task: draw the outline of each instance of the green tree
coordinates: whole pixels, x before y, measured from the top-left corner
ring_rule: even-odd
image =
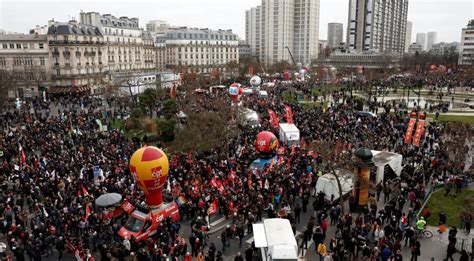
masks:
[[[174,140],[175,136],[174,132],[175,128],[176,121],[173,119],[169,119],[161,118],[156,121],[157,129],[157,133],[159,137],[159,140],[163,142],[171,142]]]
[[[147,109],[148,112],[150,117],[152,116],[153,109],[155,108],[158,97],[157,92],[156,93],[155,89],[149,88],[144,90],[144,92],[140,94],[139,99],[139,105]]]
[[[165,116],[166,119],[170,119],[173,118],[178,111],[178,104],[175,100],[167,99],[163,104],[163,109]]]

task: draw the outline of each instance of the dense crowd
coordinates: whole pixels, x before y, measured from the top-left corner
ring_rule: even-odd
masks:
[[[259,103],[253,98],[247,98],[244,105],[259,112],[262,116],[261,127],[240,126],[238,136],[209,151],[170,155],[170,170],[165,198],[173,200],[182,195],[187,200],[180,208],[181,221],[190,222],[193,229],[190,238],[184,238],[180,232],[181,223],[169,219],[162,222],[155,237],[144,242],[120,238],[117,233],[127,216],[111,220],[102,218],[101,209],[93,204],[94,199],[105,193],[117,192],[134,205],[141,206],[144,199],[128,170],[128,159],[144,142],[138,139],[128,139],[121,130],[111,128],[106,131],[98,131],[97,119],[106,124],[129,113],[127,105],[116,101],[79,97],[70,97],[54,99],[46,103],[38,100],[25,105],[21,110],[8,110],[0,116],[0,147],[2,164],[0,170],[0,231],[8,245],[8,252],[18,260],[41,260],[49,256],[62,260],[64,252],[80,253],[81,260],[91,260],[99,255],[101,260],[222,260],[227,248],[234,240],[242,248],[244,236],[252,232],[251,224],[265,217],[286,217],[295,225],[307,221],[304,233],[298,237],[302,252],[306,252],[308,241],[313,239],[321,260],[351,260],[358,256],[373,260],[401,260],[401,247],[410,247],[415,261],[421,251],[415,224],[417,212],[421,210],[428,180],[448,182],[462,178],[463,168],[452,163],[441,141],[445,130],[442,125],[435,123],[429,125],[425,139],[419,149],[403,144],[408,118],[407,112],[400,110],[393,114],[383,114],[378,117],[357,117],[354,101],[343,93],[335,92],[330,94],[333,102],[326,108],[305,109],[297,105],[292,105],[295,123],[301,129],[302,145],[317,142],[334,142],[347,154],[363,146],[403,154],[404,168],[400,179],[391,183],[377,184],[369,198],[370,206],[353,216],[342,203],[329,201],[322,195],[314,192],[318,177],[327,170],[324,158],[315,154],[309,155],[309,149],[304,146],[287,149],[280,154],[280,162],[257,175],[249,170],[250,163],[259,156],[254,147],[256,133],[270,128],[266,111],[269,107],[282,116],[284,109],[280,94],[290,86],[277,85],[271,92],[267,103]],[[195,227],[206,219],[209,209],[214,202],[218,203],[218,212],[234,222],[220,233],[221,244],[210,243],[205,232]],[[212,99],[226,99],[225,95],[203,95],[194,106],[196,110],[211,110]],[[258,260],[257,250],[250,246],[234,260]],[[463,218],[464,227],[470,227],[472,215],[466,214]],[[300,218],[302,212],[312,212],[311,218],[305,221]],[[212,185],[212,180],[221,182],[226,189],[222,190]],[[335,235],[328,239],[327,232],[330,226],[335,227]],[[52,108],[59,110],[53,117]]]

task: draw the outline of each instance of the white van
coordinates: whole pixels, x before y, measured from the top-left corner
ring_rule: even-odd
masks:
[[[252,225],[254,238],[255,247],[260,248],[263,261],[298,261],[298,245],[289,220],[277,218],[273,218],[271,219],[266,219],[261,223],[256,223]]]

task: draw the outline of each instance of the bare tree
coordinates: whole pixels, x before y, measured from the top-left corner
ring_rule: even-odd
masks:
[[[7,103],[5,102],[8,98],[9,91],[13,90],[15,89],[17,84],[17,80],[15,76],[11,71],[4,67],[0,67],[0,107],[1,107]]]
[[[186,93],[186,97],[180,99],[180,105],[186,116],[182,129],[178,129],[174,140],[170,145],[171,150],[184,152],[191,151],[206,151],[220,146],[227,141],[237,136],[238,133],[235,120],[234,113],[228,99],[215,98],[210,103],[207,97],[202,97],[203,94],[197,94],[190,88],[185,87]]]
[[[316,152],[321,159],[323,163],[322,168],[325,172],[334,176],[338,186],[339,198],[342,202],[343,197],[343,193],[340,175],[345,170],[351,170],[353,167],[352,152],[346,149],[345,149],[343,145],[333,141],[315,141],[310,144],[308,148]],[[344,210],[344,204],[341,204],[343,212]]]

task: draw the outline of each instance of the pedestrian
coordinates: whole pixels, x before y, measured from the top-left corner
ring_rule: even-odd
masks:
[[[459,261],[469,261],[469,256],[467,252],[465,251],[467,250],[462,250],[461,252],[461,256]]]
[[[253,254],[254,252],[251,246],[249,245],[245,251],[245,261],[253,261]]]
[[[300,219],[301,211],[302,210],[300,205],[301,204],[297,203],[294,209],[294,211],[295,223],[298,224],[300,223]]]
[[[417,261],[419,256],[421,255],[421,245],[419,241],[415,238],[411,246],[411,261]]]
[[[318,253],[320,257],[320,261],[324,261],[324,256],[326,255],[327,251],[326,247],[324,243],[319,243],[319,245],[317,247],[317,253]]]
[[[243,257],[241,256],[241,252],[238,252],[234,259],[234,261],[244,261]]]
[[[456,254],[456,249],[455,244],[454,242],[450,242],[448,245],[447,250],[447,255],[446,260],[451,259],[449,260],[454,261],[453,256],[452,256],[455,252]]]

